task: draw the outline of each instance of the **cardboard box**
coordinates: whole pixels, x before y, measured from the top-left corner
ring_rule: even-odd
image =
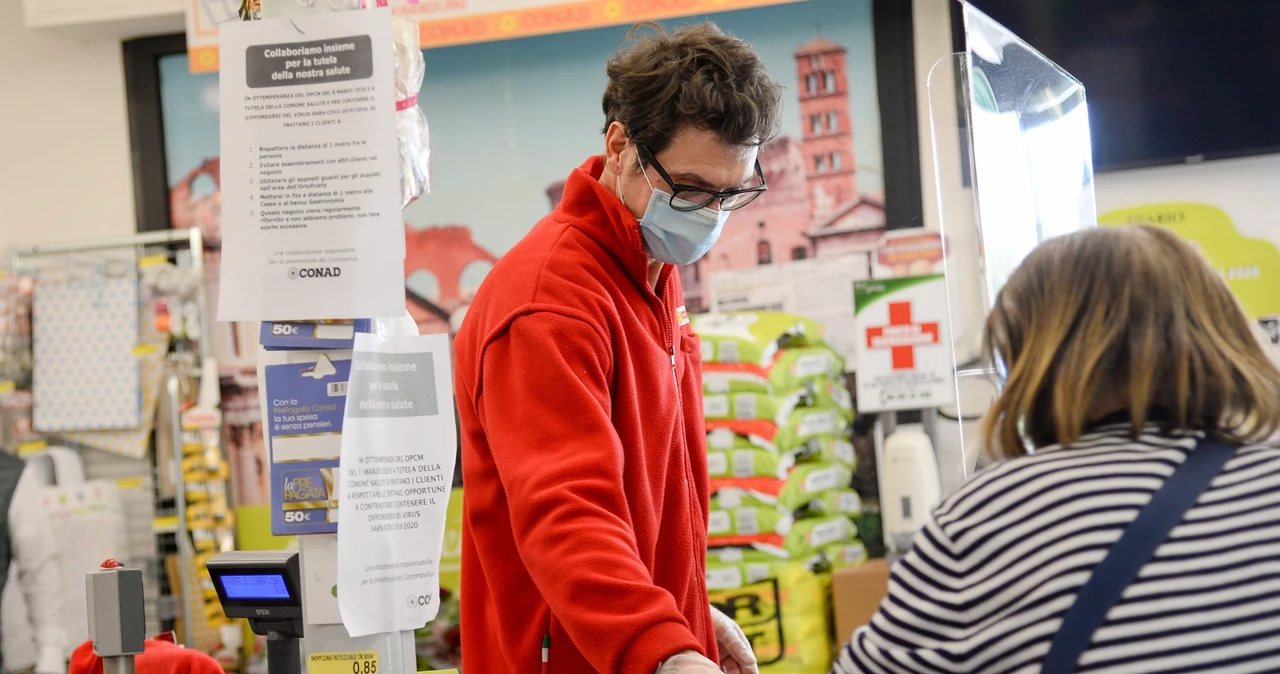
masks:
[[[890,569],[888,562],[884,559],[873,559],[861,565],[839,569],[833,574],[833,600],[836,623],[836,636],[838,644],[844,644],[858,628],[869,623],[887,594]]]

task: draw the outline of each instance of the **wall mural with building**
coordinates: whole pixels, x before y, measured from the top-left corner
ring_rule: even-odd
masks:
[[[456,332],[470,301],[494,263],[558,203],[565,176],[588,157],[602,151],[604,63],[627,35],[623,26],[425,51],[427,75],[420,101],[431,124],[433,192],[405,209],[407,308],[424,332]],[[752,43],[784,90],[782,134],[762,149],[760,159],[770,190],[730,219],[722,238],[704,260],[682,270],[688,305],[694,312],[707,308],[710,278],[718,271],[871,250],[884,230],[881,142],[870,0],[811,0],[671,21],[668,26],[706,19]],[[184,53],[160,60],[161,101],[172,225],[201,228],[210,241],[210,285],[217,285],[217,243],[221,229],[217,74],[191,75]],[[263,494],[265,461],[253,375],[256,356],[256,325],[217,325],[214,348],[224,375],[224,404],[230,411],[227,445],[233,464],[244,467],[241,494]]]

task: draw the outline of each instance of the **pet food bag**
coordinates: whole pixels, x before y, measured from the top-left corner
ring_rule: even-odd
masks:
[[[795,348],[826,345],[823,326],[813,320],[786,313],[755,311],[697,315],[692,317],[692,329],[702,339],[702,359],[704,363],[746,363],[764,366],[770,364],[779,351]]]
[[[828,464],[802,464],[791,471],[778,497],[779,504],[791,511],[802,508],[815,498],[833,490],[849,490],[854,473],[848,465],[838,463]]]
[[[839,382],[844,373],[845,363],[836,352],[825,346],[814,346],[776,352],[770,360],[764,363],[703,363],[704,389],[713,392],[759,392],[776,395],[785,394],[810,384],[828,384]]]
[[[848,418],[839,408],[829,407],[795,409],[783,424],[760,420],[708,419],[705,424],[709,433],[726,430],[738,435],[749,436],[754,435],[762,438],[785,454],[800,448],[813,439],[845,439],[850,423]]]
[[[707,583],[711,603],[740,625],[754,649],[762,674],[826,674],[831,664],[832,648],[828,574],[814,571],[806,564],[778,559],[726,562],[712,554],[708,562]]]

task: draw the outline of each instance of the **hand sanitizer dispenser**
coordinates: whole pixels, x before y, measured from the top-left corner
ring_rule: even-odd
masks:
[[[941,499],[941,486],[938,465],[932,444],[928,436],[923,431],[903,429],[893,433],[885,441],[880,469],[881,477],[881,506],[885,539],[891,550],[902,554],[911,548],[915,536],[928,520],[933,509]]]

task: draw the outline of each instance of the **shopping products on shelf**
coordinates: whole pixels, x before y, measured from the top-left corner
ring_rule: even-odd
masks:
[[[830,571],[866,561],[866,551],[857,538],[857,521],[863,505],[851,485],[857,461],[849,435],[854,415],[851,397],[844,383],[844,361],[827,345],[821,324],[802,317],[772,311],[694,316],[691,323],[702,341],[704,399],[709,473],[712,487],[707,582],[713,604],[738,621],[751,640],[763,672],[778,674],[826,673],[831,661]]]

